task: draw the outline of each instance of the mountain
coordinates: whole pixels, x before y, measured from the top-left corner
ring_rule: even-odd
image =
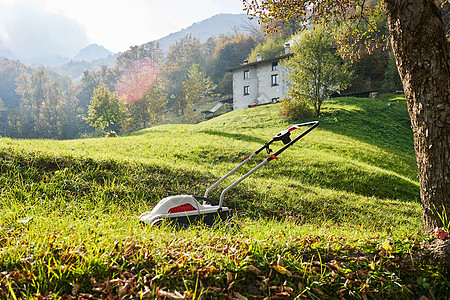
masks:
[[[98,69],[104,65],[111,68],[115,66],[115,61],[118,54],[116,54],[97,44],[91,44],[86,47],[80,50],[79,53],[70,60],[67,61],[63,64],[58,65],[56,69],[60,74],[68,76],[73,79],[79,79],[84,71]]]
[[[91,44],[84,48],[80,50],[78,54],[71,59],[74,61],[86,61],[90,62],[96,60],[107,58],[109,56],[114,54],[114,53],[99,45],[94,43],[95,44]]]
[[[236,30],[247,33],[250,26],[258,26],[257,20],[249,20],[247,14],[219,14],[205,20],[196,23],[186,28],[154,41],[159,43],[162,50],[165,54],[172,44],[189,34],[197,38],[204,43],[208,38],[234,32]],[[58,64],[57,71],[63,75],[66,75],[74,79],[79,79],[83,71],[97,69],[104,65],[110,67],[114,67],[116,57],[120,54],[115,54],[111,52],[103,47],[96,44],[92,44],[79,51],[80,52],[70,60],[67,58],[65,62]],[[62,60],[56,60],[59,62]]]
[[[115,54],[108,50],[103,47],[96,44],[92,44],[80,50],[78,54],[71,59],[67,57],[65,57],[55,54],[48,54],[39,56],[29,57],[18,57],[12,52],[5,48],[0,44],[0,56],[4,56],[13,59],[18,59],[22,62],[28,65],[39,65],[56,68],[64,67],[67,64],[73,64],[73,62],[81,62],[88,65],[88,69],[91,69],[90,65],[97,67],[103,65],[113,66],[115,62]]]
[[[41,65],[45,66],[54,67],[67,63],[70,59],[56,54],[50,53],[43,55],[38,56],[22,57],[5,47],[3,45],[0,39],[0,57],[4,57],[13,60],[18,60],[23,63],[29,65]]]
[[[22,58],[19,60],[27,65],[43,66],[50,67],[56,67],[64,64],[70,61],[69,57],[65,57],[55,54],[49,54],[45,55],[28,58]]]
[[[112,68],[115,66],[116,58],[118,54],[113,54],[115,55],[110,55],[106,58],[102,58],[90,61],[81,60],[77,61],[78,60],[72,60],[66,63],[55,68],[61,75],[69,76],[71,78],[76,80],[80,79],[84,71],[91,70],[99,69],[103,66],[108,66],[106,67]]]
[[[189,34],[193,37],[199,38],[201,42],[205,42],[208,38],[224,34],[231,33],[236,30],[239,30],[247,34],[249,25],[258,26],[257,20],[250,20],[246,14],[219,14],[212,17],[194,24],[186,28],[174,33],[172,33],[160,39],[156,40],[160,45],[161,49],[166,52],[172,44]]]

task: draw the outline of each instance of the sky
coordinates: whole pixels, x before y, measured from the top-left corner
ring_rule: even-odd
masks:
[[[0,52],[10,51],[20,57],[32,57],[54,54],[70,58],[76,55],[79,50],[92,43],[96,43],[115,53],[127,50],[130,46],[138,45],[158,39],[220,13],[243,13],[242,0],[91,0],[0,0]]]

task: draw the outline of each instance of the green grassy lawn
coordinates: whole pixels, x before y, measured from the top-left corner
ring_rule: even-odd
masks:
[[[278,104],[232,112],[196,125],[162,125],[117,138],[86,139],[69,141],[0,139],[0,207],[0,298],[85,299],[115,297],[121,298],[213,299],[222,298],[242,299],[345,298],[411,298],[423,296],[439,298],[449,293],[448,281],[437,266],[417,265],[406,259],[429,238],[421,235],[421,209],[412,137],[404,98],[385,96],[377,100],[349,98],[332,99],[326,102],[319,126],[272,162],[230,191],[224,203],[235,211],[234,222],[240,226],[232,229],[222,225],[213,228],[197,227],[181,230],[167,226],[152,228],[138,225],[138,216],[166,196],[180,194],[203,195],[205,189],[279,132],[292,124],[280,118]],[[224,187],[267,157],[265,151],[224,183]],[[221,189],[209,195],[218,200]]]

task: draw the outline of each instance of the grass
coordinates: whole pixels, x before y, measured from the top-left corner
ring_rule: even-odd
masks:
[[[85,299],[114,297],[123,298],[209,299],[246,297],[259,299],[320,298],[408,298],[424,296],[438,299],[449,293],[449,282],[438,265],[430,266],[416,263],[408,259],[428,238],[421,235],[421,210],[412,138],[404,99],[393,96],[377,100],[346,98],[328,100],[318,127],[279,157],[229,192],[224,202],[234,210],[239,229],[220,226],[213,228],[196,227],[179,231],[169,225],[157,229],[137,225],[138,214],[150,209],[165,196],[179,194],[203,194],[206,188],[290,123],[279,118],[277,105],[235,111],[196,125],[165,125],[147,129],[123,137],[65,141],[0,139],[0,207],[0,298]],[[265,153],[255,158],[239,175],[248,170],[266,157]],[[209,194],[218,200],[220,189]]]

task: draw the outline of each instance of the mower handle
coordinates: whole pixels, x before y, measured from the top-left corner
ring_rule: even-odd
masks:
[[[221,210],[224,196],[228,190],[232,188],[238,184],[257,170],[262,167],[269,162],[274,159],[278,159],[277,156],[311,131],[319,125],[319,121],[312,121],[291,126],[285,130],[281,131],[273,137],[271,141],[266,143],[265,147],[275,141],[281,140],[286,145],[275,153],[267,158],[236,181],[223,190],[220,196],[219,205],[219,211]],[[301,129],[299,128],[303,126],[311,126],[303,132],[293,140],[290,139],[290,132],[296,129]],[[232,171],[234,172],[237,168],[241,166],[248,161],[248,159],[252,157],[258,153],[255,152],[248,158]],[[264,146],[257,151],[257,152],[261,151]],[[225,176],[232,174],[230,173]]]
[[[273,138],[272,140],[266,143],[261,147],[249,156],[245,158],[242,162],[228,173],[218,180],[205,191],[204,197],[207,198],[210,191],[215,188],[222,182],[249,161],[255,156],[261,152],[262,150],[267,149],[269,153],[269,145],[274,142]]]
[[[273,140],[278,141],[276,140],[281,140],[286,145],[280,149],[275,153],[268,158],[269,161],[274,158],[296,142],[311,131],[316,127],[318,126],[319,122],[320,121],[311,121],[313,122],[308,122],[294,125],[289,127],[289,128],[279,132],[278,134],[274,136]],[[290,139],[290,132],[296,129],[301,129],[299,128],[303,126],[311,126],[293,140]]]

